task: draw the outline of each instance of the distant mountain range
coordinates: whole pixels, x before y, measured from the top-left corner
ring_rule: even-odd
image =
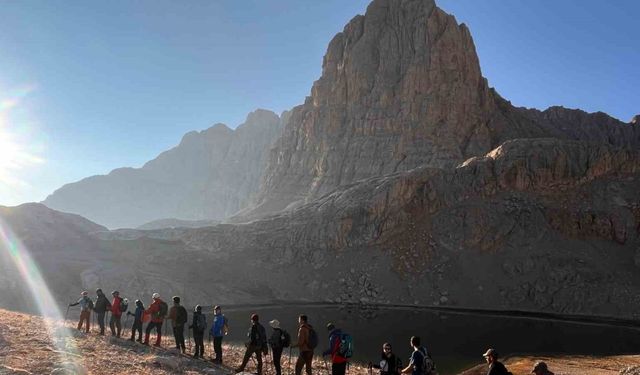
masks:
[[[266,166],[270,147],[281,132],[282,119],[274,113],[266,110],[257,110],[249,114],[245,122],[233,130],[221,123],[201,132],[191,132],[185,135],[179,145],[163,153],[140,168],[119,168],[106,175],[89,177],[77,182],[65,185],[46,198],[42,203],[54,209],[78,214],[111,228],[136,227],[157,219],[172,218],[183,220],[220,220],[231,215],[248,205],[252,196],[256,193],[262,173]]]

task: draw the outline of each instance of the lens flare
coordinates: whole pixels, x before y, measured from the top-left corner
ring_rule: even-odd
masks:
[[[42,150],[42,143],[37,141],[33,135],[35,127],[32,125],[32,121],[28,120],[29,114],[22,113],[24,109],[22,105],[23,100],[36,90],[35,85],[27,85],[8,92],[0,92],[0,185],[16,188],[24,188],[30,186],[27,182],[18,177],[19,173],[28,168],[44,163],[44,159],[38,155]],[[13,116],[12,112],[19,112]]]
[[[78,363],[77,350],[73,341],[71,333],[67,327],[58,325],[63,319],[62,315],[55,300],[48,287],[37,265],[31,256],[28,250],[16,236],[8,225],[0,218],[0,251],[8,256],[18,271],[22,280],[28,287],[35,305],[45,319],[46,329],[47,334],[56,348],[56,353],[58,353],[60,363],[74,363],[78,366],[82,366],[82,363]]]

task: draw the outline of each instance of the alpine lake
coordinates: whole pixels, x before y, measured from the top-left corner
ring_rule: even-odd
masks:
[[[406,306],[371,306],[326,304],[284,303],[280,305],[248,306],[222,306],[224,315],[228,318],[230,330],[224,342],[244,343],[250,324],[250,314],[257,313],[269,336],[272,331],[268,322],[273,319],[279,320],[281,327],[289,332],[294,343],[297,335],[297,316],[306,313],[319,338],[319,344],[314,354],[319,356],[328,346],[328,334],[326,323],[332,322],[345,333],[349,333],[353,339],[354,354],[352,360],[365,364],[369,362],[377,363],[380,359],[382,344],[388,342],[392,344],[393,352],[399,355],[405,366],[412,351],[409,344],[410,336],[418,335],[433,357],[440,374],[454,374],[465,369],[484,362],[482,355],[487,348],[494,347],[502,357],[513,355],[604,355],[637,354],[640,347],[640,326],[638,322],[573,316],[567,317],[538,314],[475,311]],[[212,323],[212,307],[205,308],[208,325]],[[283,356],[289,355],[289,351],[285,349]],[[297,353],[294,348],[293,357]]]

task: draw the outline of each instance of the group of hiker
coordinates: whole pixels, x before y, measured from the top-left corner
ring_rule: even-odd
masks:
[[[188,322],[188,311],[182,306],[180,297],[174,295],[171,309],[160,297],[159,293],[153,293],[151,305],[146,309],[142,300],[135,300],[135,312],[128,311],[128,300],[121,298],[118,291],[113,291],[111,303],[106,297],[101,289],[97,289],[95,304],[87,291],[83,291],[79,300],[68,307],[80,305],[81,311],[77,329],[81,330],[85,325],[85,332],[89,333],[91,311],[95,311],[95,316],[100,327],[100,335],[105,335],[105,316],[108,311],[112,314],[109,323],[112,336],[120,338],[122,327],[121,318],[124,313],[134,318],[130,339],[148,346],[151,332],[156,328],[156,340],[154,346],[161,347],[162,327],[165,320],[171,320],[176,348],[186,355],[184,329]],[[311,375],[314,352],[318,344],[318,336],[315,330],[309,323],[307,315],[299,315],[298,320],[297,340],[292,342],[290,334],[280,327],[280,322],[276,319],[269,321],[272,332],[269,338],[257,314],[252,314],[245,344],[246,348],[241,365],[234,369],[236,373],[243,372],[250,359],[255,356],[258,375],[262,375],[263,363],[262,356],[268,354],[270,348],[276,375],[282,375],[281,359],[284,348],[298,348],[298,357],[295,364],[295,375],[301,375],[304,368],[307,375]],[[390,343],[383,344],[379,363],[369,363],[369,369],[377,369],[381,375],[432,375],[437,374],[435,363],[418,336],[411,336],[410,345],[413,350],[407,366],[403,367],[400,358],[394,354]],[[329,344],[327,349],[322,352],[322,357],[329,356],[331,360],[331,375],[345,375],[349,360],[353,354],[353,345],[351,336],[338,328],[332,323],[328,323]],[[212,338],[215,356],[211,361],[222,365],[222,340],[229,332],[228,319],[222,314],[220,306],[215,306],[212,324],[209,333]],[[193,333],[195,344],[193,358],[204,358],[204,337],[208,324],[201,306],[197,305],[194,310],[192,322],[188,327]],[[483,355],[488,365],[487,375],[507,375],[511,374],[498,359],[498,354],[495,349],[488,349]],[[537,375],[553,375],[544,362],[537,362],[531,373]],[[142,328],[147,321],[144,342],[142,338]],[[134,340],[137,332],[138,339]]]

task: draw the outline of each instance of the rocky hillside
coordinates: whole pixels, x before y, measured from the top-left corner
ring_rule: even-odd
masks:
[[[482,74],[472,38],[468,28],[435,6],[434,0],[375,0],[369,6],[365,14],[354,18],[330,42],[323,63],[322,75],[314,84],[304,104],[293,109],[282,135],[272,152],[259,197],[258,207],[244,215],[248,217],[293,207],[360,180],[413,169],[420,166],[451,168],[470,157],[482,155],[509,139],[550,137],[571,140],[578,140],[622,146],[640,147],[640,130],[637,125],[630,126],[601,113],[592,114],[556,107],[543,111],[515,108],[491,89]]]
[[[52,209],[79,214],[111,228],[135,227],[157,219],[172,218],[187,220],[218,220],[229,216],[247,205],[259,186],[259,182],[266,164],[269,149],[281,130],[281,120],[276,114],[265,110],[258,110],[249,114],[245,123],[232,130],[223,124],[217,124],[202,132],[191,132],[185,135],[178,146],[161,154],[138,169],[132,168],[117,169],[106,175],[89,177],[78,182],[63,186],[48,197],[43,203]]]

